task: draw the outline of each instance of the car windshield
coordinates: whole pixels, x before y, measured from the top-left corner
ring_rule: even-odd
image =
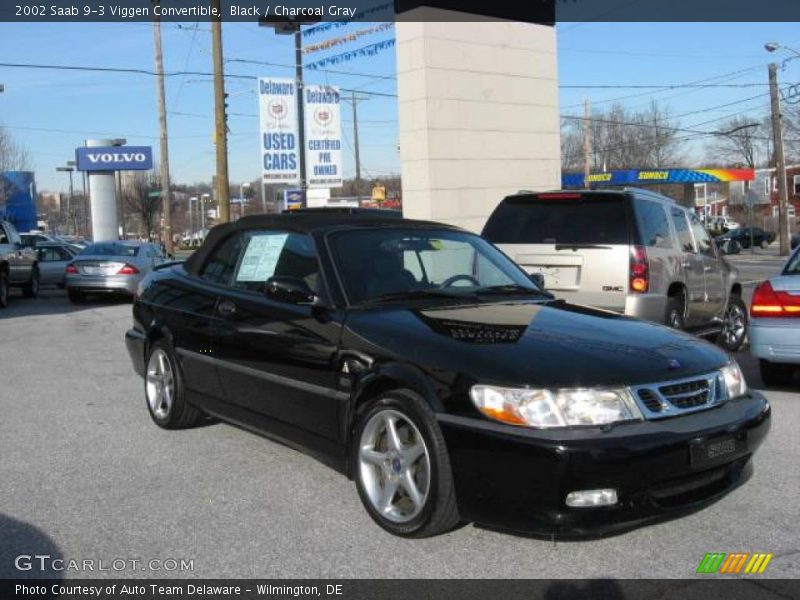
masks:
[[[798,249],[790,259],[785,268],[783,274],[788,275],[800,275],[800,249]]]
[[[464,232],[432,229],[381,229],[350,230],[334,233],[329,237],[332,254],[350,302],[356,304],[375,301],[409,298],[450,298],[477,297],[477,293],[517,293],[538,294],[542,293],[522,271],[493,246],[478,236]]]
[[[110,242],[111,243],[102,243],[92,244],[83,249],[80,253],[81,257],[89,255],[96,256],[110,256],[133,257],[137,256],[140,247]]]

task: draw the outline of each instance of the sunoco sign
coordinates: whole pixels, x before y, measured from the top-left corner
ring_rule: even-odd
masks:
[[[81,147],[76,149],[77,171],[115,171],[138,170],[150,170],[153,166],[152,147],[127,146],[114,146],[110,147]]]

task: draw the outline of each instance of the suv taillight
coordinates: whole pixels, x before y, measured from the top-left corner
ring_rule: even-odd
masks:
[[[630,290],[637,293],[644,293],[648,291],[649,287],[649,264],[645,247],[636,245],[638,246],[631,246],[630,253],[629,284]]]
[[[139,273],[138,269],[132,265],[126,263],[117,273],[117,275],[134,275]]]
[[[794,296],[786,292],[780,291],[776,292],[772,287],[769,281],[765,281],[758,285],[754,291],[752,301],[750,314],[754,317],[768,317],[773,318],[796,317],[800,317],[800,296]]]
[[[65,268],[65,273],[70,274],[78,274],[78,270],[76,266],[74,264],[70,263]]]

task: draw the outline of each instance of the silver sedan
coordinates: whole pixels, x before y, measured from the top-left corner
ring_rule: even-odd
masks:
[[[82,302],[88,294],[118,294],[134,296],[140,281],[155,267],[165,262],[162,251],[158,245],[144,242],[132,241],[110,241],[90,244],[65,268],[65,282],[70,300],[74,302]]]
[[[800,369],[800,246],[794,252],[779,275],[759,284],[753,293],[750,328],[751,353],[759,359],[762,378],[766,385],[789,385],[792,381],[795,370]]]

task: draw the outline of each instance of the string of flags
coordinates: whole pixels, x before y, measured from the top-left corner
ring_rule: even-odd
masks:
[[[388,16],[386,12],[387,10],[393,19],[394,15],[394,3],[390,2],[369,8],[356,13],[351,19],[348,19],[321,23],[303,30],[302,37],[309,37],[324,32],[328,31],[334,28],[340,28],[347,25],[353,21],[361,20],[368,16],[373,16],[378,13],[384,13],[384,16]],[[380,20],[389,21],[385,18]]]
[[[338,37],[332,38],[310,45],[304,46],[303,50],[303,54],[308,54],[332,48],[341,45],[356,41],[360,38],[387,30],[395,25],[391,22],[379,24],[369,28],[360,30]]]
[[[373,57],[384,50],[395,46],[395,39],[393,38],[367,46],[325,58],[315,62],[305,65],[305,69],[314,70],[316,69],[348,62],[360,57]]]

